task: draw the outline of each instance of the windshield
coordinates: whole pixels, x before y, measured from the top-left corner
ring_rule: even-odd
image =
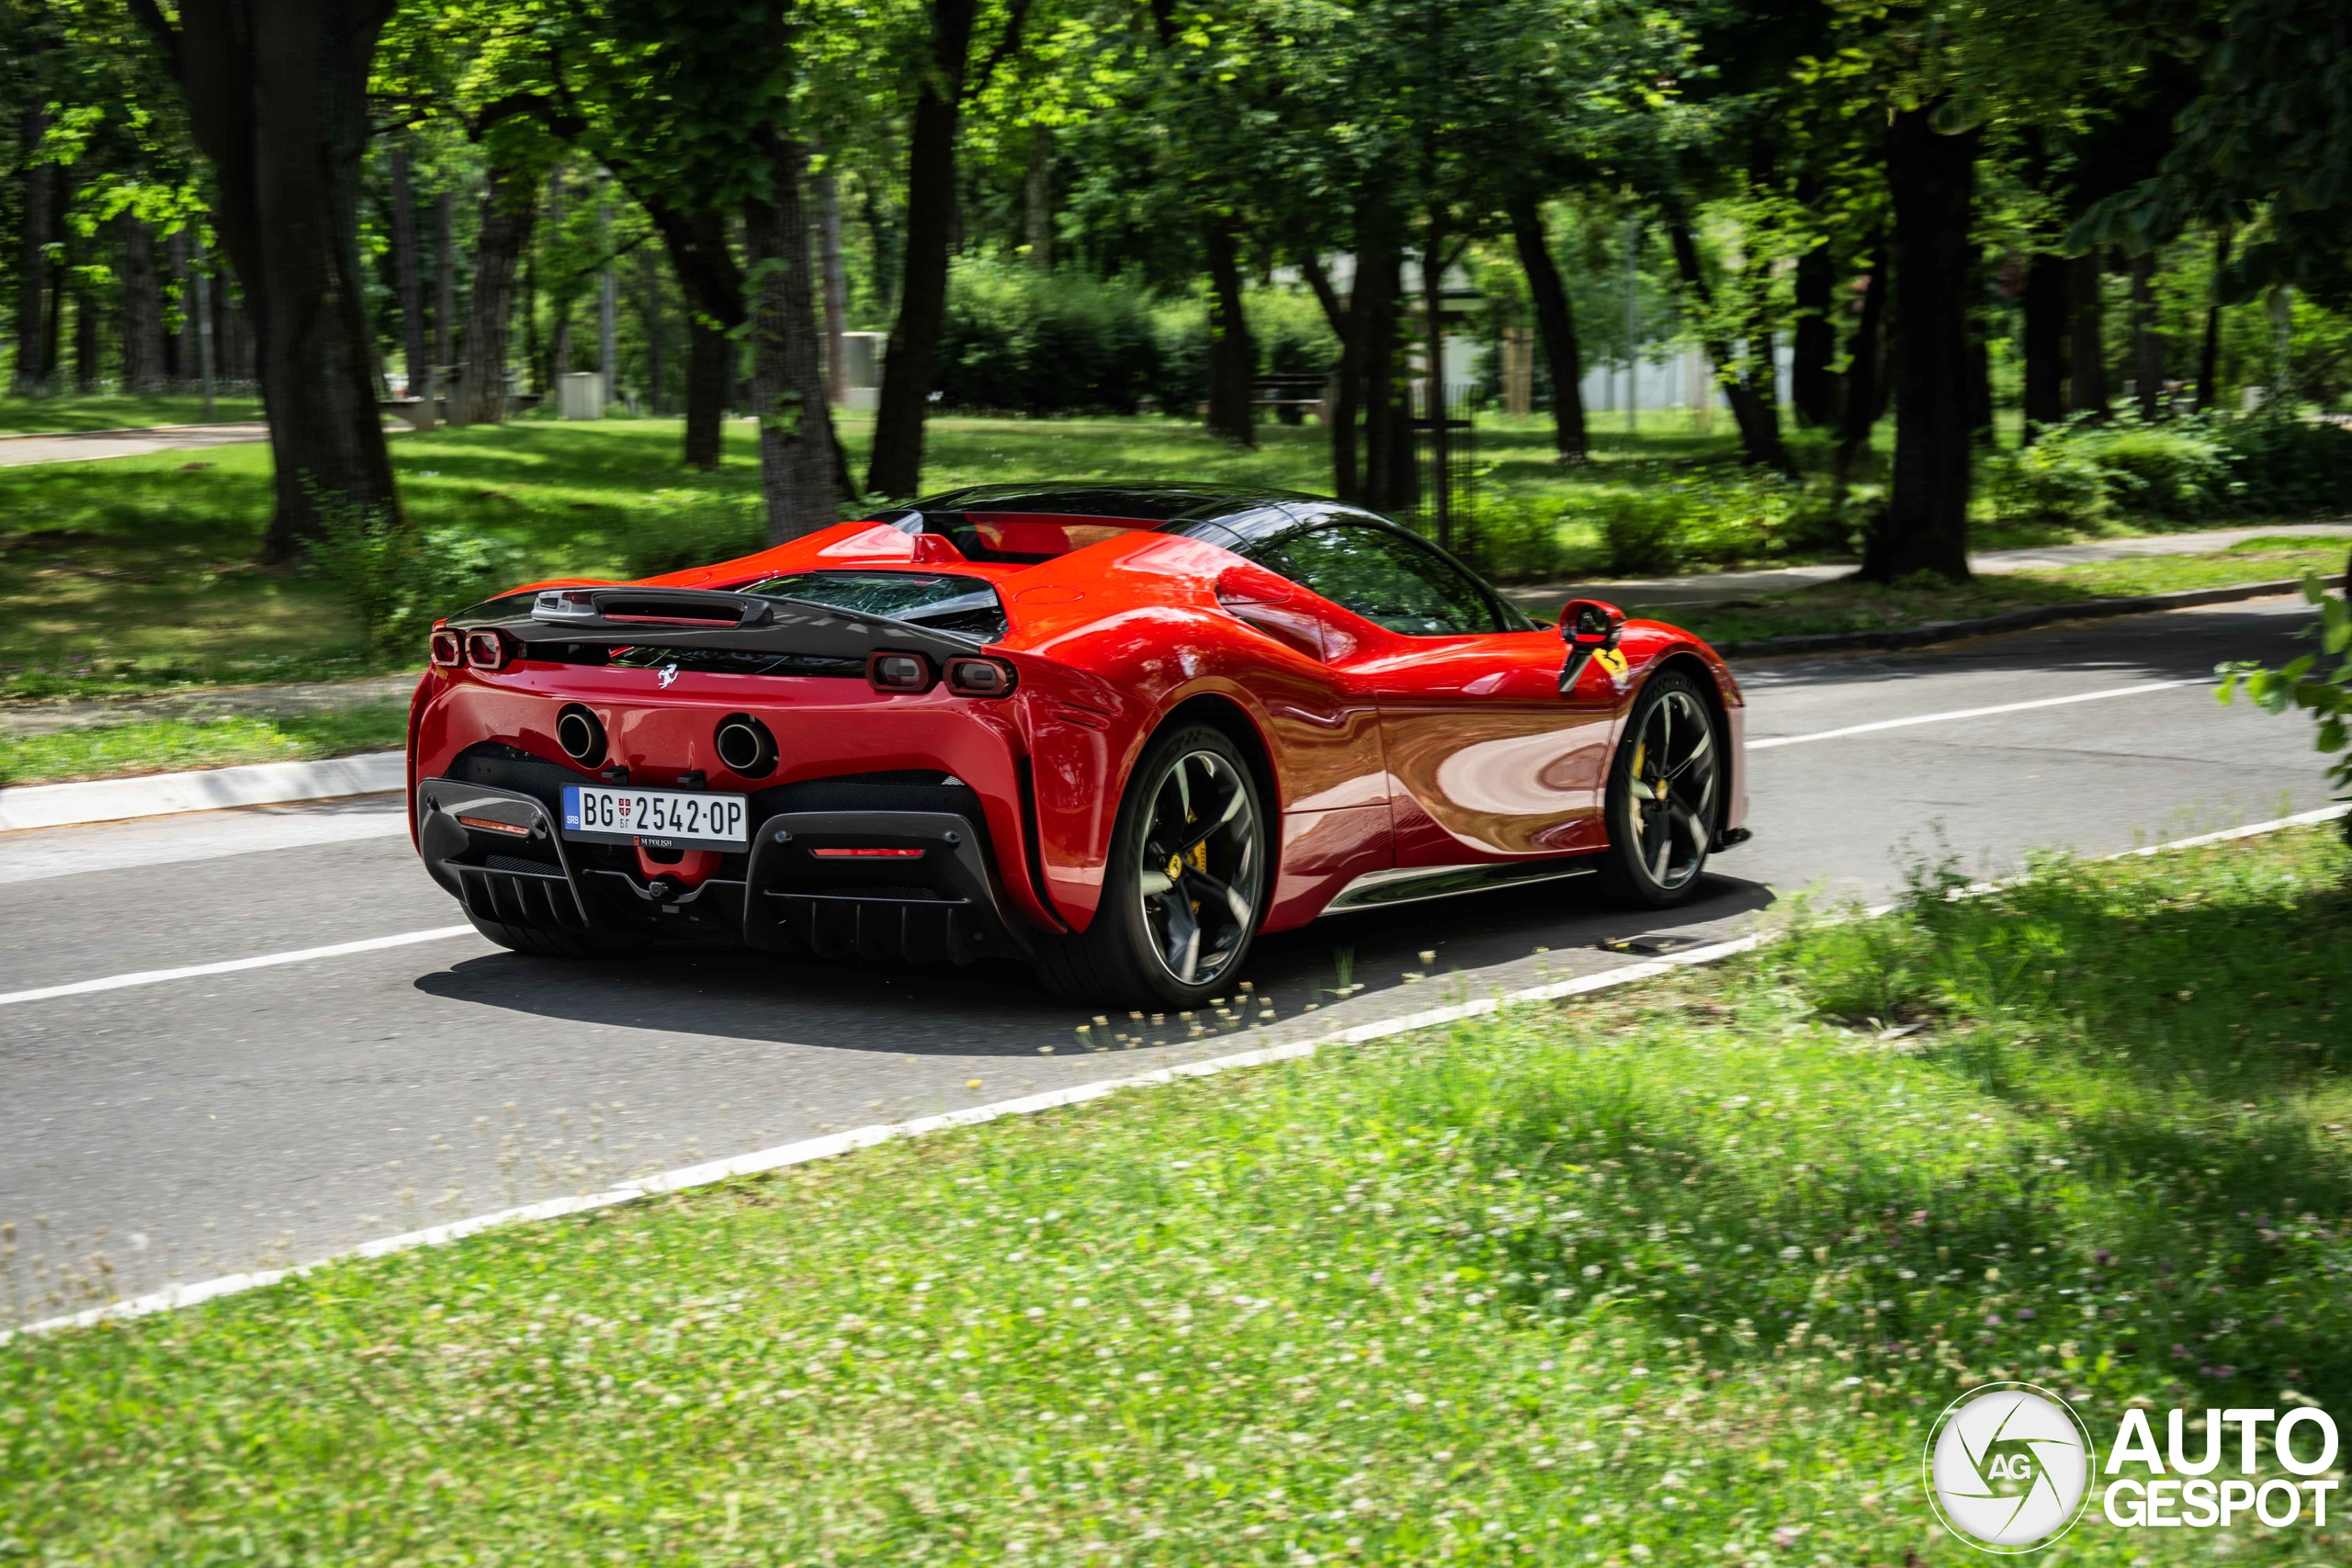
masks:
[[[790,574],[751,583],[740,592],[810,602],[989,641],[1001,640],[1008,626],[1001,602],[991,586],[981,579],[917,572],[832,570]]]

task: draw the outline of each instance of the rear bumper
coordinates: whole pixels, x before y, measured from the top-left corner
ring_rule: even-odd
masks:
[[[690,886],[596,861],[590,846],[565,840],[549,803],[522,790],[430,777],[415,786],[416,841],[429,874],[478,919],[625,945],[739,946],[789,954],[967,964],[987,958],[1020,959],[1029,953],[1029,935],[1010,918],[991,866],[985,827],[951,811],[782,811],[755,823],[747,853],[728,856],[722,872]],[[871,862],[829,862],[811,852],[848,847],[918,850],[921,855]]]

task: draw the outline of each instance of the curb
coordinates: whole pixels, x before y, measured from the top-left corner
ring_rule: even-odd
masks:
[[[401,790],[406,784],[405,751],[390,750],[334,759],[251,765],[57,784],[0,789],[0,831],[60,827],[235,807],[321,800]]]
[[[2299,592],[2304,580],[2297,579],[2051,604],[1968,620],[1927,623],[1910,627],[1755,638],[1713,644],[1717,652],[1725,658],[1860,649],[1894,650],[2029,629],[2058,622],[2116,617]],[[2323,586],[2344,587],[2347,579],[2340,576],[2321,579]]]
[[[1757,933],[1549,984],[1371,1021],[1333,1033],[891,1124],[876,1124],[658,1173],[599,1191],[542,1201],[369,1241],[308,1263],[215,1277],[11,1328],[0,1328],[0,1347],[22,1336],[43,1335],[167,1312],[283,1282],[337,1263],[447,1245],[499,1226],[562,1217],[845,1156],[861,1148],[1083,1103],[1125,1091],[1312,1056],[1323,1049],[1362,1044],[1425,1028],[1495,1014],[1515,1004],[1551,1002],[1645,982],[1687,968],[1709,965],[1754,951],[1771,938]],[[2328,821],[2352,814],[2352,804],[2340,804],[2288,817],[2127,851],[2103,859],[2144,857]],[[1985,883],[1962,894],[1995,891],[2000,885]],[[1882,916],[1894,905],[1864,910],[1865,919]]]

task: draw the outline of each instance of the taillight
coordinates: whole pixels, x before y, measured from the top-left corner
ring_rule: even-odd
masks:
[[[813,848],[809,852],[814,858],[844,860],[853,859],[906,859],[922,858],[926,852],[922,848],[875,847]]]
[[[935,677],[930,660],[920,653],[877,651],[868,656],[867,677],[872,688],[883,692],[917,694],[928,691],[934,682]]]
[[[503,669],[509,660],[509,650],[504,637],[496,630],[475,630],[466,634],[464,640],[466,661],[475,669],[494,671]]]
[[[464,644],[458,633],[447,628],[433,630],[429,639],[430,661],[435,668],[453,669],[463,664],[465,660]]]
[[[950,660],[946,664],[945,680],[951,692],[961,696],[995,698],[1009,695],[1014,688],[1017,678],[1013,666],[1002,660],[982,658],[959,658]]]

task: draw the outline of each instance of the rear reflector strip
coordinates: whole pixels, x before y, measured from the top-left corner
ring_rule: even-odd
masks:
[[[532,828],[479,817],[459,816],[456,818],[461,825],[469,828],[517,837],[530,837],[533,832]]]
[[[926,852],[922,848],[850,847],[846,848],[815,848],[809,852],[815,858],[834,859],[910,859],[922,857]]]

